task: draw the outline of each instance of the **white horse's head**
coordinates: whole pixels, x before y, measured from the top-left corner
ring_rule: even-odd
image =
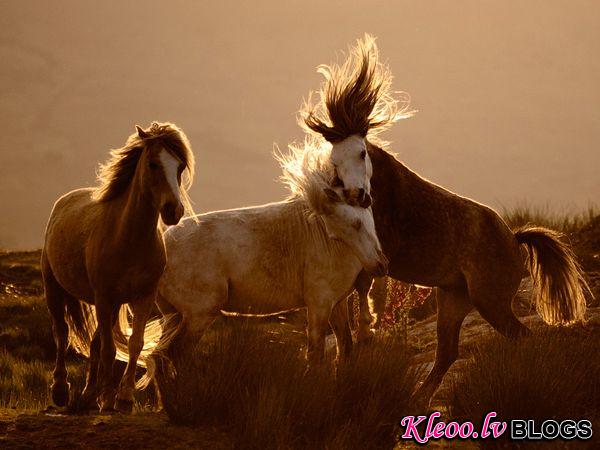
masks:
[[[381,276],[387,272],[387,260],[382,252],[380,243],[377,237],[371,208],[352,205],[343,200],[343,191],[341,187],[331,189],[328,177],[333,167],[332,150],[319,138],[312,136],[307,136],[303,146],[290,145],[290,153],[286,155],[280,154],[276,155],[283,169],[282,181],[289,186],[292,198],[301,197],[306,201],[312,213],[321,220],[329,238],[344,242],[353,252],[366,270],[375,276]],[[358,158],[364,163],[359,154]],[[370,178],[366,176],[367,183]]]
[[[332,187],[341,189],[345,200],[351,205],[366,208],[370,206],[372,202],[370,191],[370,181],[372,174],[372,164],[366,149],[366,143],[364,138],[358,135],[351,135],[345,139],[332,145],[331,157],[331,161],[334,168],[334,173],[330,183]]]
[[[387,274],[388,261],[383,252],[376,231],[371,207],[366,208],[348,205],[334,190],[325,187],[322,192],[323,196],[320,207],[321,211],[319,215],[322,219],[330,239],[341,241],[348,246],[359,260],[366,271],[374,277],[379,277]]]

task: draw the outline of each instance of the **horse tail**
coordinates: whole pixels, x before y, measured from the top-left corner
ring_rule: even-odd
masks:
[[[548,228],[526,226],[515,231],[514,235],[518,243],[525,245],[528,253],[528,262],[534,288],[534,303],[539,314],[546,323],[554,325],[559,324],[565,325],[584,320],[586,305],[584,291],[591,293],[590,289],[584,277],[583,271],[569,245],[561,241],[561,234]]]
[[[155,371],[154,357],[163,355],[179,331],[179,326],[182,322],[180,314],[171,314],[165,316],[149,320],[146,324],[144,332],[144,346],[137,360],[137,365],[146,368],[146,372],[136,384],[137,389],[145,389],[151,381]],[[113,329],[113,334],[115,343],[117,360],[129,362],[129,355],[128,340],[132,330],[130,326],[131,308],[125,304],[120,308],[118,319]]]
[[[97,325],[95,313],[93,306],[66,295],[66,313],[65,317],[70,330],[69,335],[69,344],[78,352],[89,358],[91,342]]]
[[[175,313],[164,316],[159,319],[155,319],[151,322],[160,322],[161,329],[161,333],[156,340],[152,350],[143,359],[146,369],[145,373],[136,384],[136,388],[143,389],[147,387],[153,378],[156,371],[156,363],[159,359],[168,366],[171,372],[173,372],[173,368],[168,357],[167,352],[172,342],[179,334],[183,325],[183,319],[181,313]],[[149,323],[147,327],[152,327],[152,323]]]

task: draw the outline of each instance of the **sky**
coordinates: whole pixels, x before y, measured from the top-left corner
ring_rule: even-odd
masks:
[[[283,200],[287,192],[277,180],[280,170],[272,156],[274,144],[282,148],[304,136],[295,119],[303,99],[322,82],[316,66],[343,60],[343,51],[366,32],[376,35],[381,57],[394,74],[394,90],[409,92],[417,115],[397,123],[383,135],[400,160],[426,178],[449,189],[496,208],[526,203],[562,211],[579,211],[600,200],[600,3],[592,1],[406,1],[298,1],[206,2],[34,1],[0,2],[0,120],[2,131],[0,146],[0,248],[20,249],[39,248],[43,243],[44,228],[55,199],[72,189],[94,185],[97,165],[107,157],[109,149],[121,147],[137,123],[146,126],[153,120],[175,122],[186,131],[195,154],[197,179],[190,193],[197,213]]]

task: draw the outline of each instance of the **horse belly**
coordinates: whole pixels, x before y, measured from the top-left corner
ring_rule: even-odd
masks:
[[[228,300],[224,308],[225,311],[247,314],[270,314],[300,308],[304,306],[303,296],[298,283],[291,283],[284,285],[278,283],[274,283],[266,277],[254,274],[254,276],[243,279],[235,280],[231,280],[229,284]]]

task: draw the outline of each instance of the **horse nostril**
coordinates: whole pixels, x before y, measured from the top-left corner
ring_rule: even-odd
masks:
[[[358,192],[358,196],[359,200],[363,201],[362,200],[364,199],[365,195],[366,194],[364,189],[362,188],[360,188]]]
[[[364,208],[367,208],[372,205],[372,199],[370,195],[371,194],[366,193],[365,194],[361,201],[360,202],[360,206]]]

